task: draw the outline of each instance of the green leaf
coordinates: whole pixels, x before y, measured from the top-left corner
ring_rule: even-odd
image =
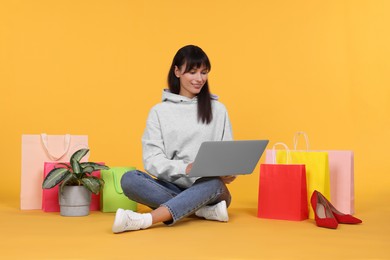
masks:
[[[73,171],[75,174],[79,174],[81,171],[81,167],[79,162],[89,151],[89,149],[81,149],[77,151],[71,156],[70,162],[73,170]]]
[[[52,188],[58,184],[66,178],[70,173],[70,171],[66,168],[56,168],[51,171],[48,174],[45,178],[43,183],[42,186],[43,189],[48,189]]]
[[[82,178],[81,181],[84,186],[93,193],[96,194],[98,194],[100,192],[102,185],[101,187],[101,183],[98,178],[94,177],[85,177],[87,178]]]
[[[69,174],[68,174],[62,182],[60,188],[60,192],[63,193],[63,189],[67,184],[68,183],[72,181],[77,181],[77,179],[75,175],[71,173]]]
[[[110,167],[101,164],[90,162],[84,162],[80,164],[83,169],[82,173],[87,172],[91,173],[92,172],[85,170],[88,168],[89,171],[89,167],[92,167],[93,169],[93,171],[100,170],[108,170],[109,168]]]
[[[82,173],[89,173],[89,174],[93,172],[94,170],[95,169],[91,166],[87,166],[87,167],[82,168]]]

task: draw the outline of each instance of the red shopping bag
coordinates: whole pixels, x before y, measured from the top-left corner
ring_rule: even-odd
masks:
[[[286,220],[293,220],[298,221],[308,219],[308,206],[307,195],[306,174],[305,165],[301,164],[260,164],[260,171],[259,192],[258,201],[258,218],[266,218]],[[286,148],[288,153],[288,148],[283,144]]]
[[[308,210],[307,195],[306,178],[305,165],[293,165],[271,164],[260,164],[260,179],[258,205],[258,217],[265,218],[288,220],[303,220],[308,218]]]
[[[45,212],[60,212],[60,208],[58,196],[59,185],[56,186],[50,189],[43,189],[42,192],[42,210]],[[92,211],[96,211],[100,210],[100,193],[96,195],[92,193],[91,199],[90,210]],[[54,170],[54,168],[57,163],[49,162],[45,162],[44,165],[44,175],[42,181],[53,168]],[[101,174],[99,169],[99,171],[93,171],[92,175],[99,178]],[[100,162],[99,164],[100,164],[104,165],[105,164]]]

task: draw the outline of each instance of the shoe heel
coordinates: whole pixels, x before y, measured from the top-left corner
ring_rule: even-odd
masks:
[[[315,216],[316,225],[320,227],[335,229],[338,227],[338,222],[333,214],[331,209],[327,203],[326,204],[326,200],[323,200],[318,191],[314,191],[311,197],[311,203]]]

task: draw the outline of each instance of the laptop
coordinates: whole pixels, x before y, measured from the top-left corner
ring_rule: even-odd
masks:
[[[269,140],[237,140],[233,141],[207,141],[202,143],[197,154],[188,177],[202,177],[225,176],[234,175],[251,174],[256,166],[267,145]]]

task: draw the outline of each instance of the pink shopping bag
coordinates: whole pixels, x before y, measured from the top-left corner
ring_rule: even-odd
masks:
[[[330,182],[331,202],[340,212],[353,215],[355,213],[354,202],[354,155],[353,151],[328,151],[329,160],[330,176]]]
[[[348,214],[355,214],[354,203],[354,155],[353,151],[347,150],[327,150],[329,163],[330,181],[330,200],[333,205],[338,210],[343,213]],[[306,145],[306,149],[309,150],[309,140],[308,135],[304,132],[300,131],[295,134],[294,139],[294,148],[298,147],[298,140],[300,136],[304,137]]]
[[[74,152],[82,148],[88,148],[88,136],[84,135],[50,135],[42,134],[40,135],[22,135],[21,181],[20,206],[22,210],[37,209],[41,209],[42,205],[42,179],[44,167],[44,162],[49,162],[68,161]],[[88,160],[89,154],[87,154],[83,159],[83,161]]]
[[[50,189],[43,189],[42,194],[42,210],[46,212],[60,212],[59,198],[58,190],[59,192],[59,185],[56,186]],[[90,209],[91,211],[95,211],[100,210],[100,193],[96,195],[92,193],[91,200]],[[44,171],[43,178],[45,178],[50,171],[54,168],[57,163],[48,162],[44,162]],[[100,170],[92,173],[93,176],[100,178],[101,173]],[[104,164],[104,163],[99,162],[99,164],[105,165]]]

